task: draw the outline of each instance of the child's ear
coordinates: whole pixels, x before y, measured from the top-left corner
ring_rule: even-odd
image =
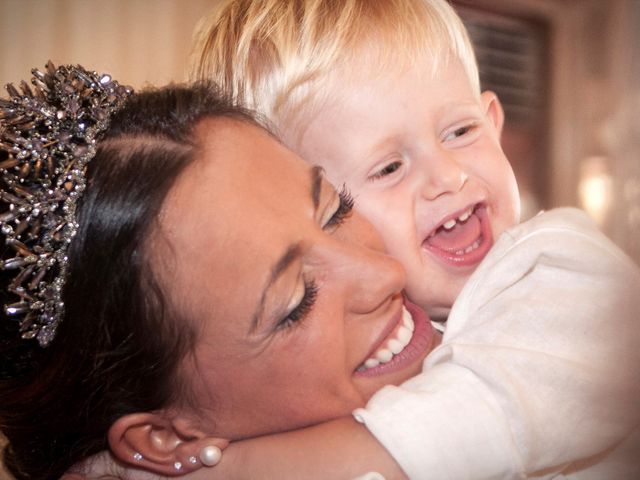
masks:
[[[180,418],[168,419],[156,413],[138,413],[122,416],[110,427],[108,435],[109,446],[115,457],[129,466],[162,475],[173,475],[191,472],[205,466],[212,466],[220,460],[221,451],[230,443],[225,439],[207,436],[196,427]]]
[[[501,104],[496,94],[491,91],[484,91],[481,95],[481,102],[486,116],[494,127],[498,137],[500,139],[504,123],[504,112]]]

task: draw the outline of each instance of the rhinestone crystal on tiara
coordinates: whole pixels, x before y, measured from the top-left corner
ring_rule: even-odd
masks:
[[[111,117],[122,105],[133,90],[117,83],[107,74],[99,75],[80,66],[55,66],[49,61],[44,72],[33,69],[32,87],[22,80],[18,89],[11,84],[6,86],[10,98],[0,100],[0,230],[6,240],[0,267],[11,275],[8,292],[16,297],[4,306],[6,316],[18,322],[22,339],[36,339],[43,348],[50,343],[64,315],[62,290],[66,280],[68,247],[77,230],[76,205],[86,186],[86,164],[95,156],[97,140],[107,128]]]

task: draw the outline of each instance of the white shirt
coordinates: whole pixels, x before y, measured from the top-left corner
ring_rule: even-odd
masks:
[[[398,387],[388,385],[373,396],[366,408],[356,410],[353,415],[365,424],[412,479],[566,478],[603,480],[640,479],[640,270],[579,211],[574,209],[559,209],[541,214],[504,234],[468,281],[451,310],[442,344],[425,359],[423,372]]]

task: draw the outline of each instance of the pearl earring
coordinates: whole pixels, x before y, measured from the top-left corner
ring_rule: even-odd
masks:
[[[201,462],[206,466],[215,466],[221,460],[222,454],[221,449],[215,446],[210,445],[202,449],[199,455]]]

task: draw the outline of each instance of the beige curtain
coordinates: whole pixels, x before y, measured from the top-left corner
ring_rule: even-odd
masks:
[[[43,66],[49,58],[55,63],[79,63],[98,72],[109,72],[117,79],[137,88],[147,83],[157,85],[185,79],[187,57],[195,24],[212,6],[216,0],[0,0],[0,85],[27,78],[32,67]]]

